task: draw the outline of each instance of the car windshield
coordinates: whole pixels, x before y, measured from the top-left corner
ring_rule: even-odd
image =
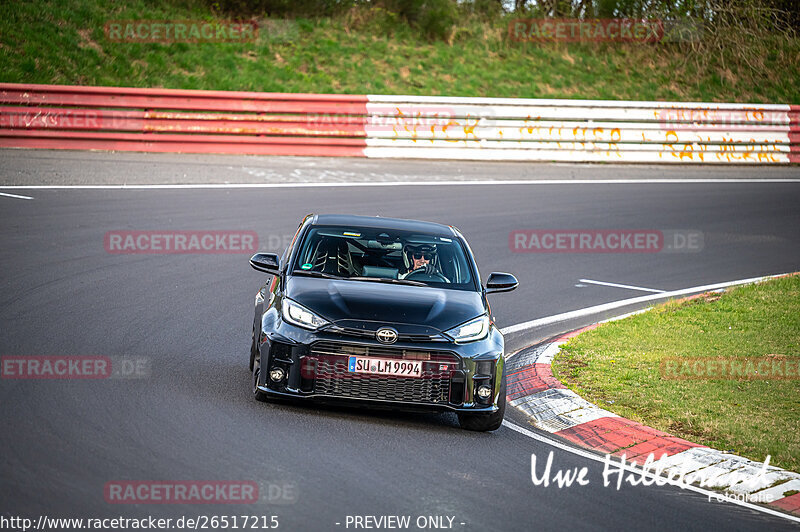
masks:
[[[427,286],[476,291],[473,271],[459,239],[408,231],[380,229],[362,227],[314,226],[307,233],[292,266],[293,274],[366,281]]]

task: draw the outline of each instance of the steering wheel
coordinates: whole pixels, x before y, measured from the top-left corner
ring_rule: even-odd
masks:
[[[413,271],[404,278],[408,280],[425,281],[429,281],[449,283],[450,282],[446,277],[441,274],[437,272],[429,273],[426,272],[424,267]]]

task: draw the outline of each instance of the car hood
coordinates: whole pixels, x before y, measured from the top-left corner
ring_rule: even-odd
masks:
[[[287,282],[286,295],[328,320],[335,322],[369,321],[391,324],[421,325],[444,331],[479,315],[485,311],[481,295],[477,292],[402,285],[383,284],[378,282],[334,280],[293,276]]]

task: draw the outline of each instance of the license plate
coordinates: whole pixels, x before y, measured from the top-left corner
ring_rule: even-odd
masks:
[[[418,361],[398,360],[349,356],[348,371],[355,373],[363,373],[383,375],[389,375],[411,377],[422,377],[422,362]]]

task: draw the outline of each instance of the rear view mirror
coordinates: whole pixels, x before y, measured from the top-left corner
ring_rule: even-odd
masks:
[[[277,254],[271,253],[255,253],[250,260],[250,264],[255,270],[274,275],[279,275],[280,265],[280,260]]]
[[[498,272],[494,272],[490,274],[486,284],[486,294],[492,293],[507,292],[516,289],[519,283],[513,274]]]

